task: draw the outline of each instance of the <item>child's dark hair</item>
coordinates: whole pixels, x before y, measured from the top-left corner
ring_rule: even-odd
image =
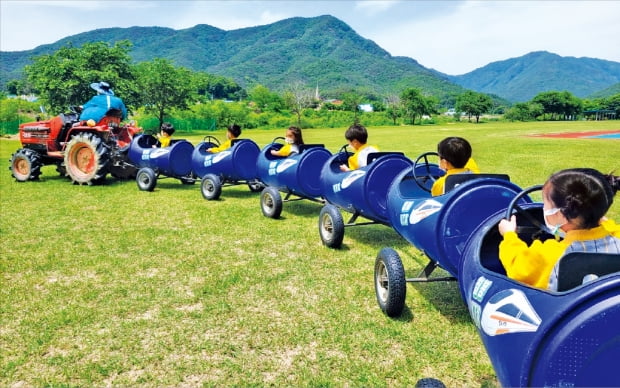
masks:
[[[590,229],[599,225],[599,221],[607,212],[613,202],[613,198],[620,187],[620,177],[609,174],[605,175],[595,169],[585,168],[575,168],[560,171],[552,175],[545,184],[548,197],[568,220],[578,220],[580,229]]]
[[[164,122],[161,126],[161,130],[170,136],[175,132],[175,130],[174,126],[170,123],[168,122]]]
[[[299,145],[303,145],[304,143],[302,135],[302,132],[300,128],[295,126],[292,126],[287,129],[292,132],[294,137],[294,144]]]
[[[345,133],[345,138],[349,141],[356,140],[363,144],[367,143],[368,134],[367,130],[363,125],[355,123],[348,128]]]
[[[235,124],[232,124],[228,126],[228,130],[235,138],[241,135],[241,128],[239,125]]]
[[[464,168],[472,154],[472,147],[466,139],[459,137],[448,137],[438,143],[437,150],[440,158],[446,160],[456,168]]]

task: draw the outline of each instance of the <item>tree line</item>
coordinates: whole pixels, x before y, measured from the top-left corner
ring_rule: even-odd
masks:
[[[173,116],[190,121],[199,118],[214,120],[221,129],[234,121],[248,128],[263,126],[285,127],[294,123],[302,127],[323,126],[345,126],[364,117],[364,121],[369,125],[395,125],[400,122],[411,124],[430,122],[443,110],[437,98],[416,88],[405,88],[399,95],[379,96],[372,94],[363,95],[354,90],[343,92],[340,99],[324,101],[318,98],[315,90],[301,81],[295,82],[285,88],[283,93],[277,93],[262,85],[250,85],[247,90],[231,79],[203,72],[196,72],[176,66],[166,59],[157,58],[147,62],[133,64],[129,55],[132,44],[128,41],[121,41],[112,45],[102,42],[87,43],[80,47],[65,46],[53,53],[35,57],[30,65],[24,68],[26,79],[9,81],[6,88],[9,94],[35,94],[51,115],[61,113],[71,106],[78,106],[89,100],[93,93],[89,86],[92,82],[105,81],[111,84],[116,95],[120,96],[133,114],[157,119],[157,127]],[[579,99],[568,92],[542,92],[528,102],[518,103],[511,107],[500,106],[488,95],[472,91],[467,91],[454,97],[454,118],[460,119],[462,113],[469,120],[479,121],[481,115],[488,113],[504,113],[506,119],[524,121],[542,119],[559,120],[574,119],[586,110],[603,109],[615,111],[618,118],[620,113],[620,94],[592,101]],[[361,109],[366,104],[373,106],[373,114],[367,114]],[[0,113],[0,120],[6,120],[7,109]]]

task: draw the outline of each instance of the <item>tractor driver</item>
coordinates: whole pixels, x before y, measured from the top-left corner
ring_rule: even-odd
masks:
[[[90,87],[96,91],[97,91],[97,95],[92,97],[89,101],[82,106],[83,109],[80,116],[80,120],[84,121],[93,120],[96,124],[112,109],[120,111],[122,115],[121,120],[124,120],[127,116],[127,111],[126,107],[121,99],[115,96],[113,91],[108,83],[103,81],[90,84]]]

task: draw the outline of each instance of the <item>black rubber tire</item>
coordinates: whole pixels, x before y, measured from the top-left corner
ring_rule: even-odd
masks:
[[[406,295],[406,284],[405,271],[400,258],[397,252],[390,248],[383,248],[379,252],[375,261],[374,276],[376,297],[380,308],[387,315],[391,317],[400,316],[404,308]]]
[[[184,185],[193,185],[196,183],[196,179],[189,177],[181,177],[183,178],[179,178],[180,182]]]
[[[64,164],[64,160],[56,164],[56,170],[61,177],[68,177],[66,168]]]
[[[342,244],[344,236],[344,221],[339,209],[335,206],[327,203],[321,210],[319,217],[319,221],[318,225],[319,229],[319,233],[323,244],[331,248],[339,248]]]
[[[67,145],[64,157],[64,163],[66,167],[67,174],[75,184],[81,184],[96,185],[104,182],[109,169],[109,165],[110,151],[108,147],[100,137],[93,133],[80,133],[73,136]]]
[[[41,168],[43,165],[41,155],[35,151],[28,149],[18,149],[11,157],[9,168],[13,177],[19,182],[38,180],[41,173]]]
[[[283,202],[281,196],[279,192],[275,187],[268,186],[263,189],[261,193],[260,198],[261,209],[264,216],[271,218],[276,219],[280,217],[283,206]]]
[[[446,388],[445,384],[443,384],[440,380],[432,378],[423,378],[417,381],[415,385],[415,388]]]
[[[139,170],[136,175],[136,181],[138,188],[142,191],[147,191],[151,192],[155,189],[157,182],[157,177],[154,170],[148,167],[144,167]]]
[[[251,192],[260,192],[266,187],[261,181],[257,180],[252,180],[248,182],[248,186]]]
[[[214,174],[207,174],[202,178],[201,185],[201,192],[203,196],[206,200],[216,200],[220,197],[222,190],[222,186],[220,178]]]

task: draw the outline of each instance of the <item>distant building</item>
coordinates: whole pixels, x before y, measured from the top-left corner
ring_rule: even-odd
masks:
[[[370,104],[360,104],[359,106],[358,104],[358,109],[363,112],[373,112],[374,110],[372,105]]]

